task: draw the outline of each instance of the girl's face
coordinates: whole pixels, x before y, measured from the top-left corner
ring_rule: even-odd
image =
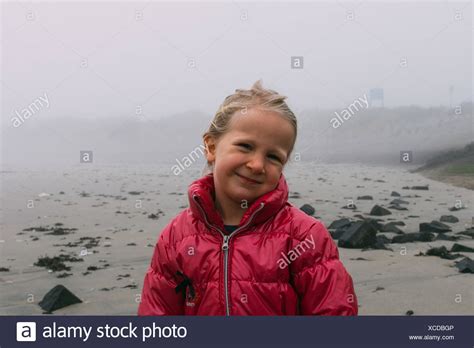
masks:
[[[256,109],[248,109],[246,113],[237,112],[232,116],[228,131],[216,140],[210,136],[205,139],[208,148],[207,155],[207,161],[213,163],[213,174],[217,198],[221,204],[228,204],[235,203],[241,205],[245,200],[250,204],[260,196],[276,188],[284,166],[288,160],[287,156],[294,142],[295,133],[292,124],[278,113]]]

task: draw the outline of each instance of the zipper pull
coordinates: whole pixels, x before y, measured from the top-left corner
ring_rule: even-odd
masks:
[[[229,246],[229,237],[228,235],[224,235],[224,240],[222,246],[222,250],[224,251],[228,250]]]

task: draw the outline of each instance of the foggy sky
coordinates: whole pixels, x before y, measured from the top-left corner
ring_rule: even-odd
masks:
[[[375,87],[384,87],[386,107],[406,105],[434,106],[449,105],[449,87],[453,86],[453,103],[472,100],[472,15],[470,3],[432,2],[419,3],[401,2],[383,3],[329,2],[298,3],[276,2],[177,3],[159,2],[144,3],[126,2],[49,2],[3,3],[2,30],[2,120],[9,120],[16,109],[23,108],[44,93],[49,95],[52,106],[41,111],[41,117],[112,117],[122,115],[135,115],[137,106],[142,106],[142,114],[150,118],[160,118],[176,113],[192,110],[213,114],[223,99],[237,88],[247,88],[261,77],[265,85],[289,96],[288,101],[297,112],[310,108],[342,108]],[[290,56],[304,56],[304,68],[300,70],[290,68]],[[87,68],[80,65],[87,58]]]

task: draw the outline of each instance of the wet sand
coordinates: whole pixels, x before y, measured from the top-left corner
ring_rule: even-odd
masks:
[[[0,267],[6,267],[9,271],[0,272],[0,315],[27,315],[44,313],[37,304],[51,288],[58,284],[64,285],[84,302],[55,311],[55,314],[123,315],[136,313],[144,275],[148,267],[155,243],[161,230],[167,222],[187,205],[186,187],[201,174],[202,165],[194,164],[177,177],[171,173],[171,166],[105,166],[89,165],[39,171],[3,168],[1,174]],[[455,215],[460,221],[449,224],[453,231],[447,234],[452,235],[471,227],[473,218],[473,191],[429,179],[403,168],[356,165],[324,165],[313,163],[295,162],[285,170],[291,195],[298,191],[300,198],[289,198],[298,207],[306,203],[317,209],[315,215],[327,226],[334,220],[359,214],[366,215],[375,204],[386,206],[393,198],[390,193],[397,190],[408,203],[406,211],[393,210],[391,215],[379,217],[385,221],[404,221],[406,226],[399,227],[405,232],[417,232],[419,223],[439,220],[441,215]],[[454,241],[434,241],[386,245],[393,250],[368,250],[339,248],[341,259],[353,278],[359,302],[359,314],[403,315],[410,309],[417,315],[444,314],[472,314],[473,303],[472,274],[461,274],[454,266],[455,260],[448,260],[433,256],[414,256],[433,247],[445,245],[449,250]],[[55,256],[66,253],[84,260],[80,262],[64,262],[72,268],[68,271],[51,272],[33,264],[42,256]],[[466,235],[456,242],[474,248],[474,240]],[[403,186],[427,185],[429,190],[402,190]],[[357,211],[342,209],[351,199],[357,207]],[[460,202],[466,208],[453,212],[447,209]],[[23,231],[23,229],[45,226],[49,231]],[[356,200],[361,195],[372,195],[374,200]],[[62,273],[72,273],[67,278],[56,278]],[[474,258],[474,253],[463,252],[461,254]]]

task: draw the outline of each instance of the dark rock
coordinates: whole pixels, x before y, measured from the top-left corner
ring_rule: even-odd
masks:
[[[407,190],[411,189],[410,188],[409,186],[405,186],[403,187],[402,188],[402,189]]]
[[[334,231],[330,231],[331,237],[336,240],[338,239],[347,231],[348,227],[348,226],[345,227],[337,229]]]
[[[408,310],[405,314],[409,316],[413,315],[414,313],[414,311],[412,310]]]
[[[368,247],[376,243],[376,235],[377,231],[371,224],[365,221],[359,221],[353,223],[338,240],[338,246],[346,248],[361,248]]]
[[[387,247],[384,242],[378,239],[377,240],[374,244],[369,247],[363,248],[362,251],[371,250],[388,250],[393,251],[393,250]],[[379,237],[378,235],[377,237]]]
[[[39,303],[39,306],[44,310],[49,313],[55,310],[74,304],[78,303],[82,303],[82,301],[66,288],[62,285],[57,285],[49,291]]]
[[[1,267],[0,268],[0,272],[8,272],[11,270],[9,268]]]
[[[312,216],[315,212],[315,210],[312,206],[308,204],[304,204],[304,205],[300,207],[300,211],[301,210],[308,215]]]
[[[399,234],[403,234],[404,232],[395,225],[398,225],[394,222],[389,222],[381,227],[380,231],[383,232],[391,232]]]
[[[429,185],[423,185],[419,186],[412,186],[411,189],[414,190],[429,190]]]
[[[348,226],[352,223],[351,222],[350,220],[346,218],[342,218],[334,221],[329,225],[328,229],[338,229],[343,227]]]
[[[434,220],[430,223],[420,223],[419,226],[419,231],[422,232],[429,232],[442,233],[451,231],[451,229],[449,226],[435,220]]]
[[[382,207],[378,205],[375,205],[371,210],[369,214],[369,215],[380,216],[390,215],[391,213],[389,210]]]
[[[470,228],[472,229],[469,229],[465,231],[460,232],[457,234],[465,235],[470,237],[474,239],[474,229]]]
[[[442,222],[455,223],[459,222],[459,220],[456,216],[450,215],[443,215],[440,217],[440,221]]]
[[[390,204],[396,205],[405,204],[409,204],[409,202],[399,199],[395,199],[391,201]]]
[[[426,253],[425,255],[428,256],[436,256],[440,257],[444,259],[452,259],[450,253],[445,246],[441,246],[441,247],[430,248]]]
[[[384,235],[377,235],[376,238],[376,242],[370,246],[362,249],[362,251],[369,250],[369,249],[376,250],[388,250],[393,251],[393,250],[389,248],[384,244],[389,243],[390,243],[390,239],[388,238]]]
[[[474,261],[467,257],[457,262],[456,262],[455,266],[458,268],[461,273],[474,273]]]
[[[451,249],[451,252],[474,252],[474,248],[473,248],[456,243],[454,243]]]
[[[383,220],[370,218],[365,218],[364,220],[369,223],[374,227],[376,231],[381,231],[383,225],[379,222],[382,221],[383,223]]]
[[[342,207],[341,208],[341,209],[345,209],[356,210],[357,208],[357,206],[353,203],[351,203],[346,205]]]
[[[388,208],[401,211],[404,211],[409,210],[407,208],[399,205],[390,205]]]
[[[373,197],[369,195],[363,195],[365,196],[361,196],[357,197],[357,200],[373,200]]]
[[[394,236],[392,239],[392,243],[401,243],[418,242],[416,241],[425,242],[431,241],[433,240],[435,235],[431,233],[427,232],[418,232],[416,233],[407,233],[402,235]]]
[[[438,233],[435,239],[436,240],[452,241],[456,241],[460,238],[456,236],[452,236],[442,233]]]
[[[363,216],[363,215],[358,214],[353,217],[356,217],[371,224],[377,231],[380,231],[382,227],[381,221],[382,222],[384,221],[381,219],[372,218]]]
[[[343,218],[345,219],[336,220],[333,225],[331,223],[331,227],[336,226],[338,227],[334,230],[330,229],[330,233],[333,239],[339,239],[348,229],[355,222],[348,221],[350,220]]]
[[[401,196],[398,192],[394,191],[392,191],[391,194],[392,197],[400,197]]]
[[[391,243],[391,240],[386,236],[382,234],[376,236],[377,240],[378,241],[379,241],[385,244],[386,243]]]

